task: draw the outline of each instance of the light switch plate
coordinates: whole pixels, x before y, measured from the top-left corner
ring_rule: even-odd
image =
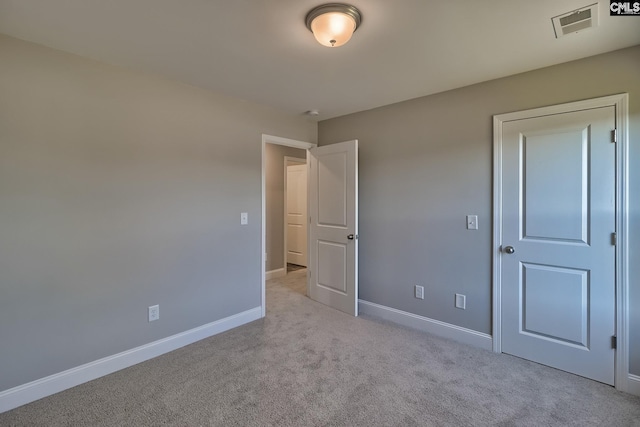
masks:
[[[466,296],[461,294],[457,294],[456,292],[455,297],[455,307],[461,309],[466,309]]]
[[[241,225],[247,225],[248,223],[248,213],[246,212],[242,212],[241,215]]]
[[[477,230],[478,228],[478,216],[476,215],[468,215],[466,216],[467,224],[467,229],[472,230]]]

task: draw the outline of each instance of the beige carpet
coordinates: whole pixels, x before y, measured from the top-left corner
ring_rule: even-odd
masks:
[[[305,270],[299,270],[282,279],[270,281],[267,288],[267,318],[202,341],[157,358],[0,415],[0,426],[407,426],[640,426],[640,398],[618,392],[611,387],[510,356],[494,354],[367,317],[353,318],[311,301],[303,295]]]

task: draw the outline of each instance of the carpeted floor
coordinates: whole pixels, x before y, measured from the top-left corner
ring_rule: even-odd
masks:
[[[305,270],[267,282],[267,318],[243,326],[151,360],[0,415],[0,426],[161,426],[566,426],[640,426],[640,398],[619,392],[608,386],[507,355],[500,355],[470,347],[365,316],[354,318],[318,304],[303,296]]]
[[[307,295],[307,289],[306,276],[307,270],[304,266],[300,268],[296,268],[288,272],[286,276],[278,279],[267,282],[267,310],[269,314],[273,308],[270,300],[271,290],[279,286],[283,286],[292,291],[305,296]]]

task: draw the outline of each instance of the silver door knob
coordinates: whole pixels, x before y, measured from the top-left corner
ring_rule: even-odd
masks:
[[[348,240],[354,240],[354,234],[349,234],[347,237]]]
[[[504,252],[508,254],[512,254],[516,252],[515,251],[514,247],[510,246],[506,246],[504,249]]]

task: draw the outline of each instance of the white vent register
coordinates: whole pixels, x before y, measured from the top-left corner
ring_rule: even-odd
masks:
[[[552,18],[556,39],[566,35],[583,31],[590,28],[598,26],[598,3],[595,3]]]

